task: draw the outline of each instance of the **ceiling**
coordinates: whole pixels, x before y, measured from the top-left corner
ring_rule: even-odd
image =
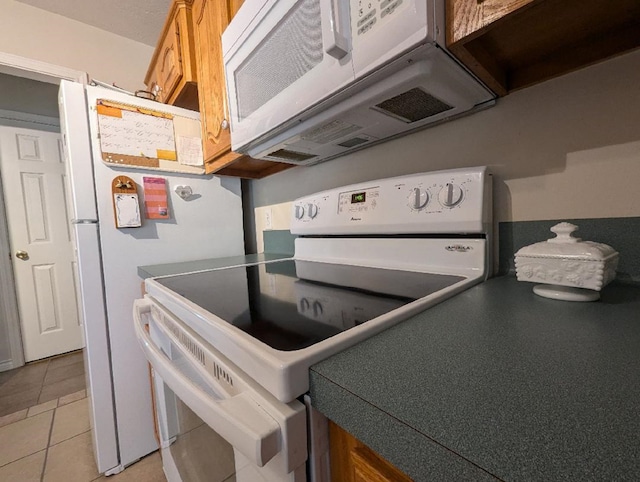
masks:
[[[61,1],[41,0],[16,0],[16,1],[54,13],[145,44],[151,46],[155,46],[171,4],[171,0],[67,0]]]

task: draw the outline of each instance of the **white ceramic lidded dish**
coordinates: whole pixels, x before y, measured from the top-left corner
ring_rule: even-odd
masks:
[[[561,222],[550,229],[557,237],[522,248],[515,254],[516,275],[519,281],[543,283],[534,287],[534,293],[545,297],[570,301],[591,301],[599,299],[599,291],[615,278],[619,255],[613,248],[605,244],[582,240],[571,235],[579,228],[571,223]]]

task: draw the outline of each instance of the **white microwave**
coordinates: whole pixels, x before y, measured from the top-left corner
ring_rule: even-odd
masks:
[[[444,0],[246,0],[222,36],[223,52],[230,118],[232,149],[256,158],[306,165],[330,159],[494,104],[495,96],[448,53],[445,46]]]

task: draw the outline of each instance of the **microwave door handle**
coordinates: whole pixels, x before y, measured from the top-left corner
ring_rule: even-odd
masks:
[[[348,41],[345,30],[347,25],[344,21],[345,17],[343,10],[345,3],[348,7],[349,3],[338,0],[320,0],[321,11],[322,33],[325,48],[325,52],[336,59],[341,59],[349,52]]]
[[[156,373],[179,398],[208,425],[236,449],[242,453],[254,464],[261,467],[274,457],[279,451],[280,428],[277,422],[258,405],[248,393],[244,392],[226,399],[215,400],[180,372],[154,343],[144,325],[142,314],[150,313],[150,303],[145,300],[135,300],[133,312],[135,332],[142,350]]]

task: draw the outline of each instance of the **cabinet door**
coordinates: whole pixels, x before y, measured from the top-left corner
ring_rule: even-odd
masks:
[[[192,8],[194,37],[197,65],[199,109],[201,116],[203,151],[206,172],[253,179],[258,179],[292,167],[294,165],[254,159],[231,151],[231,139],[228,121],[228,113],[226,87],[221,40],[221,35],[242,4],[244,0],[194,0]]]
[[[411,482],[411,479],[394,466],[354,437],[332,422],[329,422],[330,438],[331,476],[332,481],[349,482]]]
[[[224,76],[221,35],[230,20],[232,3],[238,3],[225,0],[195,0],[193,6],[193,15],[196,53],[198,61],[197,70],[199,99],[202,129],[203,151],[206,164],[225,156],[231,164],[240,155],[230,152],[231,145],[230,132],[227,119],[227,110],[226,87]]]
[[[229,21],[233,18],[243,4],[244,0],[228,0],[230,17]]]
[[[162,102],[171,95],[183,76],[180,55],[180,39],[177,27],[177,18],[173,18],[169,23],[168,28],[160,46],[157,68],[156,67],[157,82],[160,98],[158,99]]]
[[[197,95],[195,61],[195,51],[193,43],[193,31],[191,15],[191,0],[174,0],[172,4],[149,67],[145,80],[148,90],[154,94],[157,101],[191,109],[197,109]]]

